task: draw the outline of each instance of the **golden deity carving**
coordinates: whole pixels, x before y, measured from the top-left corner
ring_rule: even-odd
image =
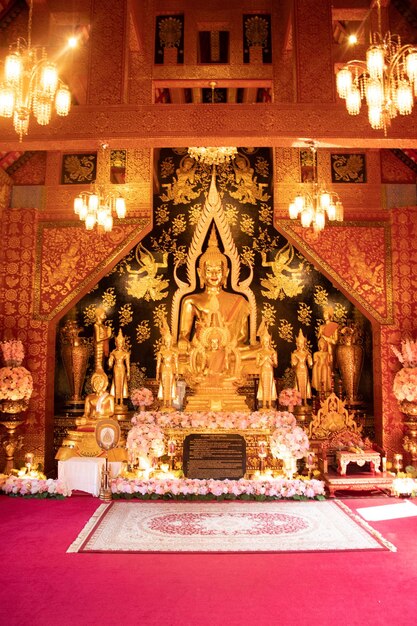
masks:
[[[238,153],[233,162],[233,168],[235,176],[235,181],[234,185],[236,189],[235,191],[230,191],[230,195],[242,203],[256,204],[258,200],[264,202],[265,202],[271,197],[265,193],[263,188],[268,186],[257,182],[257,177],[254,177],[254,170],[250,167],[250,163],[248,158],[240,153]]]
[[[294,257],[294,248],[288,241],[282,248],[277,251],[275,258],[271,261],[267,261],[267,255],[265,251],[261,251],[262,259],[262,267],[270,267],[273,273],[267,273],[265,278],[260,281],[261,285],[266,291],[262,291],[262,295],[270,299],[274,300],[278,299],[282,300],[286,296],[291,298],[301,294],[304,286],[302,276],[303,264],[302,260],[295,269],[290,267]]]
[[[321,405],[320,409],[314,417],[309,426],[308,436],[314,439],[326,439],[333,434],[339,432],[347,430],[353,433],[361,433],[362,427],[357,425],[352,414],[351,415],[345,407],[345,402],[338,398],[333,391]]]
[[[174,205],[181,204],[186,204],[200,195],[200,191],[195,189],[197,185],[197,181],[195,179],[195,175],[197,164],[195,160],[187,154],[180,160],[180,166],[176,171],[176,180],[175,177],[173,181],[174,182],[162,185],[165,189],[165,191],[160,197],[163,202],[168,202],[172,200]]]
[[[135,256],[139,266],[139,270],[132,270],[129,264],[125,265],[129,276],[126,287],[127,294],[139,299],[143,298],[147,301],[157,301],[167,297],[168,293],[164,291],[169,285],[169,281],[162,278],[162,276],[157,274],[159,268],[167,268],[167,263],[168,253],[164,252],[162,263],[158,263],[153,255],[140,243],[136,248]]]
[[[113,376],[110,390],[110,394],[114,396],[115,400],[115,410],[114,412],[118,414],[127,413],[128,409],[123,400],[129,396],[128,389],[128,383],[130,376],[130,353],[125,346],[125,340],[121,328],[115,340],[116,347],[110,354],[108,362],[109,367],[113,370]]]
[[[291,353],[291,365],[294,371],[295,375],[296,388],[300,391],[303,405],[306,404],[308,398],[311,398],[311,388],[308,368],[311,368],[313,364],[312,358],[310,352],[307,347],[306,337],[303,334],[301,328],[296,339],[296,350]]]

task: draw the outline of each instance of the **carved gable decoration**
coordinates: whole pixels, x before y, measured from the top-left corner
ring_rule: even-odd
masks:
[[[310,229],[305,229],[289,220],[280,220],[279,225],[280,229],[290,236],[296,245],[303,247],[305,253],[322,267],[326,274],[337,281],[371,316],[381,323],[392,323],[393,309],[390,232],[389,224],[377,222],[346,222],[339,226],[329,225],[320,233],[315,233]]]
[[[103,272],[104,268],[108,267],[126,245],[132,244],[147,224],[145,220],[131,220],[123,220],[123,224],[114,227],[112,233],[105,233],[98,236],[86,230],[83,224],[65,223],[46,223],[40,224],[38,232],[36,263],[36,280],[34,298],[34,314],[41,319],[51,319],[71,301],[77,293],[81,295],[94,278],[98,279]]]

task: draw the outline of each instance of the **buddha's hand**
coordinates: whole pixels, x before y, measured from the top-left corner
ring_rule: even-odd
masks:
[[[180,335],[177,345],[178,351],[181,353],[187,353],[189,350],[189,341],[182,335]]]

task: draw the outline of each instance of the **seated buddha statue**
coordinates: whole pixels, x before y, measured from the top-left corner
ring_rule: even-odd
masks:
[[[197,271],[203,291],[187,295],[181,303],[179,325],[178,348],[181,353],[194,351],[194,361],[200,354],[205,363],[205,367],[198,367],[201,371],[213,374],[227,374],[238,376],[236,369],[237,354],[248,349],[246,345],[248,337],[248,322],[250,311],[249,303],[243,295],[230,292],[225,289],[228,273],[227,258],[219,249],[215,232],[213,227],[210,234],[208,246],[206,250],[199,259]]]
[[[107,375],[103,372],[97,372],[92,375],[91,384],[93,392],[87,395],[85,402],[84,414],[76,420],[77,427],[83,429],[95,428],[96,422],[100,419],[112,417],[115,411],[115,401],[114,396],[107,392],[108,382]]]
[[[186,380],[195,390],[196,396],[202,397],[205,393],[206,403],[197,404],[198,400],[194,398],[189,400],[196,403],[194,408],[215,407],[247,410],[247,406],[237,398],[236,386],[244,380],[243,366],[244,362],[254,358],[255,346],[248,345],[249,331],[250,305],[244,295],[227,290],[228,264],[227,256],[219,249],[215,230],[213,226],[210,233],[208,247],[198,260],[197,271],[202,291],[186,295],[180,304],[179,319],[179,329],[177,345],[180,360],[187,365],[182,369]],[[213,389],[219,390],[219,400],[213,398]],[[228,393],[230,400],[225,400]]]

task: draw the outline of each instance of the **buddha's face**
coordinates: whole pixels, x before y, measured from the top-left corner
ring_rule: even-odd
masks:
[[[205,263],[203,270],[203,276],[205,284],[210,287],[218,287],[222,286],[224,278],[224,270],[223,265],[221,261],[217,262],[209,262]]]

